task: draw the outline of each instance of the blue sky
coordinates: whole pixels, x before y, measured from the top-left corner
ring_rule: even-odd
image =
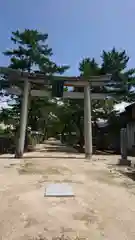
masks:
[[[71,66],[70,70],[68,72],[69,75],[78,75],[78,62],[84,57],[95,57],[100,64],[100,56],[103,49],[109,50],[114,46],[118,49],[126,49],[128,54],[131,58],[129,63],[129,67],[135,66],[135,32],[134,28],[135,18],[135,0],[58,0],[22,0],[0,0],[0,27],[1,31],[0,44],[0,52],[4,51],[7,48],[11,48],[11,43],[10,39],[11,31],[14,31],[18,29],[22,30],[25,28],[35,28],[41,31],[49,34],[49,44],[53,49],[54,55],[53,57],[56,62],[60,64],[67,64]],[[0,55],[0,65],[8,65],[8,59],[1,54]]]

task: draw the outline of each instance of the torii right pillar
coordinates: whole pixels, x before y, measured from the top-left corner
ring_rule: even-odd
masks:
[[[91,99],[90,86],[88,82],[88,85],[84,86],[84,132],[85,148],[85,158],[89,160],[92,158],[92,129],[91,112]]]
[[[126,128],[122,128],[120,131],[120,142],[121,154],[121,158],[119,160],[119,164],[125,166],[123,165],[128,166],[129,166],[131,165],[131,161],[127,159],[128,155],[127,157],[127,149],[128,151],[127,146],[128,142],[126,141],[128,141],[127,134],[127,130]]]

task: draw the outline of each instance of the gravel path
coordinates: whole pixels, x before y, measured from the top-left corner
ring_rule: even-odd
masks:
[[[65,149],[61,152],[49,151],[48,149],[52,150],[52,144],[48,144],[46,148],[38,148],[37,152],[25,154],[25,163],[21,164],[19,160],[14,160],[9,158],[10,156],[6,155],[0,158],[0,239],[5,240],[10,240],[31,239],[39,234],[50,239],[63,233],[71,238],[78,236],[94,240],[98,239],[109,240],[135,240],[135,186],[134,181],[122,174],[121,171],[125,172],[128,169],[124,168],[118,169],[114,164],[119,156],[94,156],[92,162],[86,162],[83,155],[72,153],[64,153]],[[53,182],[65,182],[70,184],[73,188],[75,195],[73,198],[44,198],[44,187]]]

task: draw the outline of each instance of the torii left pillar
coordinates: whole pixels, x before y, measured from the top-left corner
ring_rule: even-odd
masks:
[[[30,82],[27,80],[25,80],[24,83],[24,88],[22,102],[21,111],[20,122],[19,137],[16,150],[15,157],[17,158],[21,158],[23,157],[25,141],[26,129],[27,124],[28,108],[29,93],[30,89]]]

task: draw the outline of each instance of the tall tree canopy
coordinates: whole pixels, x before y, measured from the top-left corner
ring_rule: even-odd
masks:
[[[110,85],[112,88],[116,98],[118,102],[125,101],[133,101],[134,95],[133,87],[135,86],[135,68],[129,69],[128,70],[128,65],[129,59],[128,55],[127,55],[125,50],[121,51],[116,51],[116,50],[114,47],[110,52],[103,51],[101,58],[102,59],[102,63],[101,68],[103,73],[108,73],[112,74],[112,78],[110,82]]]
[[[21,70],[30,72],[36,70],[34,69],[41,70],[45,73],[44,74],[63,73],[67,68],[68,70],[68,66],[59,66],[50,59],[50,58],[53,54],[52,49],[51,47],[50,49],[47,43],[48,38],[48,34],[44,34],[39,32],[36,30],[25,29],[23,32],[21,32],[17,30],[16,32],[12,32],[11,41],[15,44],[16,48],[11,50],[6,50],[3,54],[9,57],[10,57],[10,67]]]
[[[52,75],[56,73],[62,74],[69,66],[60,66],[51,60],[53,54],[52,49],[48,46],[47,42],[48,38],[48,34],[41,33],[36,30],[25,29],[24,31],[20,31],[12,32],[11,40],[16,48],[4,51],[4,55],[10,57],[10,63],[9,67],[30,73],[35,71],[37,72],[41,71],[45,75]],[[29,105],[28,125],[31,129],[35,130],[41,128],[41,124],[44,130],[47,123],[47,117],[52,108],[53,103],[49,103],[47,98],[42,99],[38,98],[33,98],[31,97]],[[6,124],[6,119],[13,119],[17,119],[14,121],[12,120],[12,124],[14,123],[14,127],[17,128],[19,123],[21,103],[21,97],[16,96],[15,100],[11,108],[7,110],[3,110],[1,113],[1,117]],[[1,81],[1,90],[11,86],[9,81],[5,86],[5,81]],[[17,86],[22,89],[23,88],[23,84],[19,82],[15,82]],[[42,87],[35,84],[30,87],[37,89]],[[36,123],[38,118],[38,124]],[[42,131],[46,133],[46,130]],[[48,110],[50,106],[50,111]],[[44,86],[42,86],[43,90]],[[5,93],[8,94],[8,92]],[[45,120],[42,119],[45,118]]]

